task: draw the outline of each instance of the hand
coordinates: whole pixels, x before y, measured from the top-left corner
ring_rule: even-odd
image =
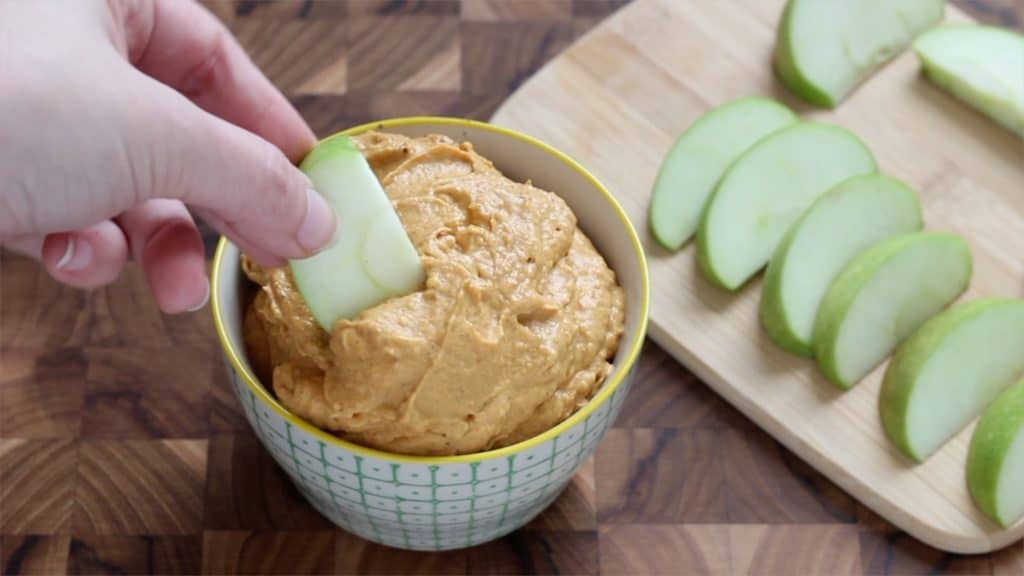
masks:
[[[262,265],[278,266],[286,259],[306,257],[330,242],[336,226],[334,214],[294,164],[315,144],[314,135],[295,110],[252,63],[222,24],[202,7],[188,0],[0,0],[0,243],[39,258],[54,279],[89,289],[115,280],[129,254],[140,263],[160,309],[170,314],[203,307],[209,295],[202,241],[185,203]]]

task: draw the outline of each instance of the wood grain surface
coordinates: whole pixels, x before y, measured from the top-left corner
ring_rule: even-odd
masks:
[[[32,262],[0,251],[0,574],[193,574],[197,573],[430,574],[1024,574],[1024,543],[984,556],[956,556],[925,546],[885,522],[764,433],[651,342],[641,360],[637,382],[614,429],[557,502],[531,525],[495,543],[468,550],[436,554],[405,552],[374,545],[335,529],[305,504],[249,430],[227,382],[208,310],[177,317],[161,317],[146,291],[144,278],[133,264],[115,285],[88,293],[62,287]],[[444,114],[485,119],[533,73],[626,1],[616,0],[293,0],[278,2],[208,2],[320,135],[374,118],[416,114]],[[976,18],[1018,28],[1024,21],[1024,7],[1016,0],[957,1]],[[206,229],[209,248],[217,238]]]
[[[767,95],[782,99],[810,119],[841,124],[859,134],[874,151],[881,170],[910,184],[921,198],[927,229],[960,233],[972,247],[975,273],[963,301],[983,297],[1024,297],[1024,145],[1015,135],[978,114],[922,78],[917,57],[907,50],[833,111],[814,110],[783,89],[770,66],[778,22],[786,0],[722,0],[712,3],[690,3],[673,0],[639,0],[591,32],[507,99],[492,119],[495,123],[527,132],[573,155],[611,188],[641,232],[649,258],[652,280],[651,337],[741,411],[858,499],[918,539],[950,552],[985,553],[1024,539],[1024,520],[1005,530],[989,520],[976,508],[965,483],[965,468],[972,427],[968,427],[924,463],[916,466],[890,445],[879,419],[878,398],[885,366],[880,366],[845,394],[829,384],[812,362],[787,353],[766,337],[759,318],[760,280],[751,281],[733,294],[715,287],[698,270],[693,243],[674,255],[659,247],[646,226],[651,189],[663,158],[682,130],[713,106],[745,96]],[[950,6],[945,21],[958,24],[969,20],[959,9]]]

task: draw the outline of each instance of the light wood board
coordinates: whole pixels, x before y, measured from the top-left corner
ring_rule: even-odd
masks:
[[[986,295],[1024,296],[1024,143],[921,78],[917,58],[909,50],[858,89],[837,111],[815,111],[789,96],[774,77],[770,63],[783,0],[638,0],[605,22],[526,82],[495,114],[493,122],[527,132],[573,155],[608,185],[630,214],[647,246],[653,279],[651,337],[768,432],[882,516],[927,544],[952,552],[979,553],[1001,548],[1024,536],[1024,522],[1004,531],[978,513],[967,492],[964,468],[971,429],[966,430],[923,465],[915,466],[895,451],[884,436],[876,408],[884,364],[851,392],[841,393],[825,382],[812,362],[786,354],[771,343],[758,325],[759,278],[734,295],[713,287],[699,275],[693,245],[672,256],[655,245],[647,230],[646,213],[651,188],[661,161],[675,138],[696,118],[719,103],[754,94],[776,96],[808,118],[835,123],[854,130],[871,146],[883,171],[909,182],[921,195],[928,229],[960,232],[971,244],[975,259],[975,275],[965,299]],[[950,6],[946,20],[963,22],[968,18]]]

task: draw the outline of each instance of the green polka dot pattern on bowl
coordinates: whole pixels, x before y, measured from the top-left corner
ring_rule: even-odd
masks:
[[[522,526],[545,509],[560,494],[581,464],[590,456],[620,410],[633,378],[630,372],[612,396],[584,420],[567,429],[554,438],[514,454],[485,459],[475,462],[431,465],[385,460],[359,454],[339,445],[327,443],[288,422],[248,388],[234,369],[229,368],[237,395],[252,426],[262,442],[310,503],[335,524],[368,540],[399,548],[419,550],[442,550],[462,548],[493,540]]]

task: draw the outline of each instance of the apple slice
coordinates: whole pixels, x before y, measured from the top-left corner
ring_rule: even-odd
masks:
[[[946,0],[889,0],[883,1],[845,0],[790,0],[783,13],[778,32],[775,57],[776,70],[783,81],[796,95],[813,104],[825,107],[835,107],[859,84],[883,64],[908,46],[915,36],[941,22],[944,12]]]
[[[968,485],[973,498],[983,512],[1005,528],[1024,518],[1024,380],[1000,395],[982,417],[974,432],[968,457],[967,470]]]
[[[959,25],[939,28],[922,35],[913,45],[922,63],[926,74],[933,82],[1024,138],[1024,36],[1011,31],[992,27]]]
[[[840,388],[850,388],[881,362],[894,348],[929,318],[943,309],[966,289],[972,273],[971,251],[965,241],[957,235],[934,232],[920,232],[889,239],[873,246],[856,256],[838,275],[823,298],[816,318],[813,342],[815,355],[825,376]]]
[[[925,460],[948,440],[964,428],[1003,390],[1012,384],[1024,369],[1024,300],[1000,299],[981,299],[956,306],[928,321],[900,347],[886,371],[879,402],[882,423],[889,437],[900,450],[918,462]]]
[[[871,152],[856,135],[841,127],[820,123],[802,122],[778,131],[760,140],[735,161],[722,177],[706,208],[698,233],[698,257],[702,268],[709,279],[727,289],[734,291],[764,266],[786,231],[815,199],[840,182],[856,174],[875,172],[876,164]]]
[[[339,214],[339,229],[334,243],[327,249],[309,258],[289,262],[295,282],[316,320],[329,332],[336,320],[350,318],[384,300],[414,292],[424,282],[424,270],[419,257],[388,197],[357,145],[348,136],[338,135],[322,142],[307,155],[300,167],[311,179],[315,188]]]
[[[694,122],[677,140],[663,162],[653,190],[649,212],[649,218],[652,235],[664,248],[676,252],[695,233],[708,198],[722,175],[733,161],[758,140],[779,129],[795,123],[799,119],[790,109],[769,98],[752,97],[738,100],[717,107]]]
[[[790,229],[776,250],[767,268],[761,303],[761,320],[769,336],[784,349],[803,356],[811,356],[814,325],[819,305],[832,282],[846,264],[866,248],[889,237],[919,231],[922,226],[921,206],[916,194],[903,183],[893,178],[878,173],[855,176],[842,182],[816,201]]]

